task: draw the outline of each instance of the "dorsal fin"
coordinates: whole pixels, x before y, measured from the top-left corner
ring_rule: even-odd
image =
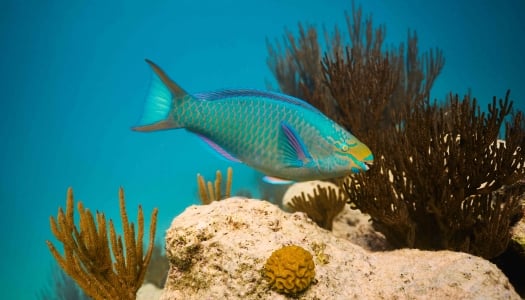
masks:
[[[225,98],[246,97],[263,97],[268,99],[280,101],[299,106],[306,109],[319,113],[322,113],[313,106],[306,102],[300,99],[284,94],[275,92],[259,90],[255,89],[227,89],[225,90],[221,90],[209,92],[194,94],[193,96],[199,99],[211,101]]]

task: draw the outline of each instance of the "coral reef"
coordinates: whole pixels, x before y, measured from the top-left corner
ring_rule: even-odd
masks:
[[[197,179],[199,196],[202,204],[208,204],[214,201],[218,201],[222,199],[229,198],[231,194],[231,190],[233,170],[230,166],[227,170],[227,177],[225,185],[225,191],[223,195],[221,190],[222,182],[222,174],[219,169],[216,172],[216,178],[214,182],[208,181],[207,183],[202,175],[197,174]]]
[[[370,216],[362,213],[358,209],[353,208],[349,205],[345,205],[341,211],[334,219],[332,223],[332,232],[334,236],[343,238],[350,241],[355,244],[372,251],[387,250],[392,248],[388,243],[383,235],[374,229],[370,220]],[[293,212],[290,206],[292,199],[303,194],[312,197],[318,186],[339,190],[341,189],[334,183],[325,181],[308,181],[295,183],[289,187],[284,195],[282,203],[286,212]]]
[[[189,207],[174,219],[166,234],[166,249],[170,265],[168,277],[161,299],[183,299],[187,300],[208,299],[291,299],[269,287],[264,277],[264,264],[274,250],[287,245],[297,245],[311,253],[315,261],[315,278],[310,287],[294,298],[306,300],[321,299],[504,299],[520,299],[503,273],[493,264],[482,258],[464,253],[448,251],[423,251],[415,249],[404,249],[392,251],[370,252],[342,238],[335,237],[333,233],[319,227],[302,213],[286,213],[270,202],[241,198],[232,198],[213,202],[209,205],[195,205]]]
[[[525,176],[525,138],[525,130],[507,124],[505,146],[496,141],[500,126],[510,109],[508,94],[504,101],[499,101],[498,109],[495,98],[487,114],[481,112],[475,101],[466,96],[461,102],[457,97],[449,99],[447,107],[439,107],[435,104],[413,109],[403,126],[382,139],[385,148],[375,166],[368,176],[355,175],[346,190],[358,208],[371,215],[376,228],[383,232],[392,245],[400,247],[414,247],[424,249],[447,249],[467,252],[491,259],[506,250],[511,234],[511,228],[522,216],[519,198],[525,191],[525,185],[517,181]]]
[[[347,201],[347,197],[344,192],[335,185],[330,183],[323,183],[315,180],[316,186],[311,193],[306,193],[302,192],[298,195],[294,196],[289,203],[286,203],[286,207],[292,212],[300,211],[305,213],[319,226],[328,230],[332,230],[333,221],[338,214],[341,213],[345,206]]]
[[[116,234],[115,228],[112,220],[109,220],[109,239],[104,214],[100,212],[96,212],[96,221],[91,212],[83,206],[82,202],[78,202],[77,207],[80,218],[79,228],[76,227],[74,217],[74,204],[73,191],[70,187],[67,192],[66,212],[60,207],[56,219],[50,216],[50,224],[52,233],[63,246],[64,252],[62,256],[51,241],[47,241],[48,247],[61,268],[76,281],[88,296],[94,299],[135,299],[137,291],[143,282],[147,267],[152,255],[158,209],[152,212],[149,235],[149,246],[146,252],[143,251],[144,221],[143,209],[139,206],[138,213],[138,229],[136,237],[134,223],[129,223],[125,207],[124,191],[120,187],[119,194],[120,213],[124,235],[124,242],[121,236]]]
[[[285,38],[285,47],[269,45],[269,64],[283,92],[302,97],[347,128],[371,148],[376,158],[372,170],[351,177],[345,187],[353,205],[371,216],[374,224],[394,246],[427,249],[445,249],[466,251],[489,259],[500,254],[507,248],[511,226],[519,220],[520,203],[517,199],[525,190],[519,182],[525,177],[525,128],[522,111],[509,116],[512,106],[508,93],[503,101],[494,99],[487,112],[482,112],[476,101],[467,95],[461,102],[458,97],[451,97],[444,103],[431,103],[429,96],[431,87],[444,66],[443,54],[438,48],[419,55],[417,34],[409,32],[406,50],[403,44],[396,48],[384,49],[385,27],[374,28],[371,17],[363,19],[361,9],[354,8],[351,15],[346,15],[350,45],[344,46],[344,39],[337,28],[331,37],[325,30],[327,49],[322,58],[315,28],[300,26],[298,39],[288,32]],[[498,135],[505,120],[505,146],[498,146]]]
[[[512,230],[512,241],[515,246],[517,252],[520,253],[521,257],[525,260],[525,218],[522,217],[518,223],[516,224]],[[524,193],[521,198],[522,215],[525,215],[525,193]]]
[[[273,289],[283,294],[294,295],[306,290],[310,285],[315,276],[315,266],[312,255],[302,247],[294,245],[285,246],[273,252],[266,262],[264,269],[264,274],[270,285]]]
[[[299,25],[298,37],[288,31],[285,35],[283,45],[277,41],[274,45],[267,43],[269,52],[268,65],[283,92],[306,100],[345,127],[371,148],[373,152],[379,146],[375,134],[385,128],[394,127],[401,123],[406,114],[405,107],[428,99],[431,87],[444,66],[445,59],[441,50],[434,49],[420,55],[417,46],[418,39],[416,33],[408,33],[406,47],[403,43],[396,47],[391,47],[386,50],[383,44],[386,37],[386,29],[383,25],[375,29],[371,15],[363,20],[362,9],[353,7],[351,14],[345,13],[349,43],[345,45],[345,38],[337,26],[332,34],[324,30],[325,43],[327,48],[323,54],[315,27]]]
[[[375,230],[370,219],[370,216],[363,213],[356,209],[352,209],[348,204],[334,221],[332,231],[334,236],[348,240],[355,244],[360,246],[365,249],[372,251],[380,251],[393,250],[393,247],[388,242],[383,234]]]
[[[502,255],[490,260],[494,263],[506,274],[520,296],[525,299],[525,218],[522,218],[512,229],[512,238],[506,251]],[[525,214],[525,194],[521,197],[523,213]]]

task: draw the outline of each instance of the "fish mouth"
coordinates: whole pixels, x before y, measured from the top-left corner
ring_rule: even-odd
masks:
[[[365,171],[368,171],[370,168],[371,163],[365,162],[357,162],[351,169],[353,173],[357,173]]]
[[[373,165],[373,161],[366,161],[362,162],[362,167],[364,171],[368,171],[371,167]]]

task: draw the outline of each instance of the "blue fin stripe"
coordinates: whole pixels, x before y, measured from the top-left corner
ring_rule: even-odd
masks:
[[[291,125],[286,122],[282,121],[281,124],[281,131],[284,137],[284,141],[280,141],[280,148],[284,155],[284,159],[287,164],[292,167],[301,167],[308,163],[312,159],[310,154],[308,152],[305,145]]]

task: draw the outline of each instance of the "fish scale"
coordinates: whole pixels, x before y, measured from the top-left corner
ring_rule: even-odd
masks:
[[[154,70],[154,75],[146,101],[144,112],[139,125],[132,129],[144,132],[171,129],[184,128],[204,138],[209,145],[227,158],[242,162],[270,176],[294,180],[309,180],[339,177],[353,173],[367,170],[374,159],[370,149],[349,132],[317,110],[302,100],[278,93],[255,90],[228,90],[190,95],[175,83],[154,63],[147,61]]]

